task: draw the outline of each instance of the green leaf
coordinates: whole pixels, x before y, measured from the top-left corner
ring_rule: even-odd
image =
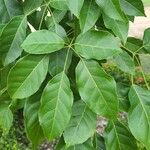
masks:
[[[144,8],[143,3],[141,0],[122,0],[120,1],[121,5],[122,8],[125,13],[126,14],[130,16],[145,16]]]
[[[107,75],[99,65],[98,63],[94,61],[89,61],[83,60],[81,61],[80,61],[76,69],[76,78],[77,84],[79,91],[80,95],[82,99],[94,112],[98,114],[109,118],[113,118],[116,117],[118,110],[118,103],[116,89],[116,84],[113,78]]]
[[[25,0],[25,2],[23,4],[24,13],[27,14],[31,13],[32,11],[38,9],[36,8],[40,7],[41,3],[42,5],[43,0]]]
[[[55,26],[49,28],[50,31],[54,32],[63,39],[66,43],[70,41],[69,40],[67,36],[67,34],[65,30],[61,25],[57,24],[53,25]]]
[[[150,75],[150,60],[149,62],[150,58],[150,54],[139,54],[139,58],[140,58],[141,65],[145,74]]]
[[[114,55],[120,52],[121,52],[121,50],[119,46],[119,41],[111,34],[107,32],[103,31],[89,31],[85,33],[78,36],[75,42],[75,48],[76,52],[87,59],[96,59],[98,60],[105,59]]]
[[[81,144],[75,145],[68,148],[65,143],[63,138],[61,138],[59,142],[56,146],[55,150],[95,150],[93,146],[92,140],[90,139],[89,139],[85,142]]]
[[[80,26],[81,30],[83,33],[87,31],[94,26],[100,14],[100,10],[98,6],[92,1],[94,0],[87,0],[89,1],[85,1],[85,2],[82,9],[81,10],[80,16],[79,19]]]
[[[47,56],[41,55],[28,55],[18,61],[14,67],[11,70],[8,77],[8,91],[10,95],[13,99],[22,99],[30,96],[36,92],[37,91],[44,80],[46,76],[48,69],[49,60]]]
[[[6,23],[11,20],[14,16],[21,15],[22,13],[22,8],[18,1],[14,0],[0,0],[0,23]]]
[[[150,28],[149,28],[145,30],[143,40],[143,45],[144,47],[147,51],[148,52],[150,53]]]
[[[0,37],[1,35],[1,34],[5,26],[5,24],[0,24]]]
[[[113,122],[114,121],[110,121],[105,131],[104,136],[106,147],[107,150],[136,150],[137,148],[136,141],[128,129],[121,123],[117,121]]]
[[[56,9],[61,10],[67,10],[68,8],[66,0],[50,0],[50,6]]]
[[[24,122],[28,138],[32,143],[33,148],[37,148],[35,147],[38,146],[43,140],[44,139],[44,135],[41,127],[39,123],[38,114],[38,112],[40,104],[40,99],[41,93],[39,92],[35,94],[34,95],[27,99],[24,107],[24,120],[25,118]]]
[[[129,127],[131,131],[135,138],[141,142],[146,146],[148,150],[150,149],[150,129],[150,110],[150,91],[147,90],[140,87],[136,85],[133,85],[130,90],[129,94],[129,98],[131,106],[131,108],[129,110],[128,117],[128,121]]]
[[[80,12],[84,2],[84,0],[66,0],[68,7],[70,10],[75,16],[79,18]]]
[[[68,54],[68,50],[67,49],[63,49],[63,50],[55,52],[55,53],[50,54],[50,55],[49,59],[50,57],[49,71],[52,76],[54,76],[60,73],[64,70],[64,66],[66,61],[66,57],[67,57],[67,61],[66,65],[67,65],[65,69],[66,74],[68,70],[71,63],[72,58],[72,54],[70,50]]]
[[[113,19],[122,21],[125,20],[126,20],[126,18],[124,14],[121,9],[119,0],[96,0],[97,4],[100,6],[103,11],[103,13]]]
[[[116,36],[117,36],[121,39],[123,43],[126,43],[127,37],[128,36],[129,22],[127,21],[121,21],[113,19],[105,15],[103,15],[104,23],[107,28],[112,30]]]
[[[9,131],[11,126],[12,126],[13,119],[13,115],[11,111],[8,106],[9,105],[1,102],[0,105],[0,128],[3,130],[4,134],[8,134]]]
[[[105,143],[104,138],[97,133],[95,133],[93,144],[94,144],[95,150],[106,150],[105,145]]]
[[[69,80],[65,74],[66,73],[62,72],[51,79],[48,83],[46,87],[43,92],[41,99],[41,103],[39,115],[40,123],[44,132],[45,136],[50,140],[52,140],[55,138],[59,137],[67,126],[67,125],[69,122],[71,115],[71,109],[73,102],[73,95],[71,90],[70,89],[70,85]]]
[[[129,54],[127,52],[123,51],[121,51],[123,52],[119,54],[114,56],[114,61],[119,69],[120,69],[124,72],[134,75],[135,73],[135,67],[134,63],[133,58],[131,58]]]
[[[140,50],[143,44],[142,40],[134,38],[135,37],[129,37],[127,40],[127,41],[125,45],[126,48],[133,52],[135,52],[139,50],[139,48]]]
[[[65,143],[69,146],[83,143],[84,142],[89,138],[94,135],[94,133],[96,129],[96,114],[91,111],[88,107],[83,101],[79,100],[73,106],[73,110],[71,119],[69,124],[65,131],[64,130],[64,135]]]
[[[26,17],[22,16],[16,16],[18,17],[14,17],[4,28],[2,33],[0,37],[0,48],[1,46],[0,53],[4,56],[3,60],[3,64],[6,65],[7,65],[17,59],[21,54],[23,49],[21,48],[21,44],[22,44],[26,37],[27,20]]]
[[[46,24],[48,28],[50,28],[59,23],[64,17],[67,11],[54,10],[53,13],[54,14],[50,16],[46,16]]]
[[[64,40],[55,33],[47,30],[40,30],[42,31],[37,31],[30,34],[23,43],[22,46],[23,49],[27,52],[31,54],[42,54],[51,53],[55,51],[57,51],[63,48],[65,43]]]

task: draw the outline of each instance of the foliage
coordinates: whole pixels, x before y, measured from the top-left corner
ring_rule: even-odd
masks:
[[[24,123],[27,136],[32,144],[33,149],[37,149],[38,145],[45,140],[51,141],[55,139],[60,139],[55,149],[62,150],[66,149],[70,150],[75,149],[80,150],[109,149],[107,150],[141,149],[141,147],[150,150],[150,101],[150,90],[143,65],[143,55],[149,55],[150,51],[150,28],[145,30],[144,36],[142,41],[133,37],[128,37],[129,21],[133,21],[135,16],[145,16],[143,5],[141,0],[48,0],[27,0],[23,1],[19,0],[0,0],[0,99],[0,126],[4,134],[8,134],[13,122],[13,114],[16,110],[23,108]],[[117,79],[116,75],[111,73],[104,67],[109,61],[113,62],[122,72],[126,73],[129,79],[125,81]],[[108,119],[108,124],[102,137],[96,133],[96,116],[99,115]],[[145,87],[138,84],[135,79],[136,69],[140,67],[143,82],[145,82]],[[118,116],[123,110],[128,115],[123,122]]]

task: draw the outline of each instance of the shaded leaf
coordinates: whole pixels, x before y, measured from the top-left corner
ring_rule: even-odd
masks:
[[[3,60],[3,64],[6,65],[7,65],[17,59],[21,54],[23,49],[22,50],[21,45],[25,39],[26,35],[27,21],[26,17],[22,16],[16,16],[18,17],[14,17],[4,28],[2,34],[0,38],[0,48],[1,46],[0,53],[4,56]]]
[[[0,23],[6,23],[11,20],[14,16],[21,15],[22,13],[22,8],[18,1],[14,0],[0,0]]]
[[[70,122],[68,126],[64,132],[64,135],[65,143],[69,146],[84,143],[87,139],[94,135],[94,133],[96,129],[96,114],[91,111],[88,107],[83,101],[80,100],[74,103],[76,104],[73,105],[73,109],[72,116]]]
[[[105,131],[104,136],[105,141],[106,145],[106,149],[109,150],[136,150],[137,148],[136,141],[128,129],[121,123],[117,121],[113,122],[114,121],[110,121]]]
[[[64,66],[66,61],[66,57],[67,57],[67,61],[65,69],[66,74],[67,73],[67,69],[68,70],[71,63],[72,58],[72,54],[70,50],[68,54],[68,50],[67,49],[63,49],[63,50],[50,54],[50,55],[49,59],[50,57],[49,71],[52,76],[54,76],[60,73],[64,70]]]
[[[39,92],[27,99],[24,107],[24,119],[25,119],[24,121],[27,134],[28,137],[32,143],[33,148],[37,148],[35,147],[37,146],[43,141],[44,137],[44,135],[41,127],[39,123],[38,114],[38,112],[40,104],[40,101],[41,93]]]

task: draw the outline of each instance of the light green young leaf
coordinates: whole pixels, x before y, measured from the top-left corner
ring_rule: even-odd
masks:
[[[81,30],[83,33],[87,31],[94,26],[100,14],[100,10],[98,6],[92,1],[94,0],[89,0],[85,1],[82,9],[81,10],[80,16],[79,19],[80,26]]]
[[[128,34],[129,26],[129,22],[127,21],[121,21],[113,19],[105,15],[103,15],[104,23],[107,28],[112,30],[116,36],[117,36],[121,39],[123,43],[126,43],[127,38]]]
[[[8,78],[8,91],[12,99],[21,99],[26,98],[32,95],[37,91],[44,80],[46,76],[48,69],[49,60],[48,56],[42,55],[28,55],[19,60],[16,64],[10,71]]]
[[[141,0],[121,0],[120,3],[122,8],[125,13],[126,14],[130,16],[145,16],[144,8],[143,3]]]
[[[26,17],[22,16],[16,16],[18,17],[14,17],[3,29],[2,33],[0,37],[0,48],[1,46],[0,52],[2,56],[3,54],[3,65],[5,66],[17,59],[21,54],[23,50],[21,47],[21,45],[25,39],[26,37],[27,20]]]
[[[96,129],[96,114],[91,111],[88,107],[83,101],[79,100],[73,105],[73,109],[72,116],[70,122],[68,126],[64,132],[64,136],[65,142],[68,146],[80,144],[84,143],[87,139],[94,135],[94,133]]]
[[[131,108],[129,110],[128,117],[128,121],[129,127],[134,137],[141,142],[147,147],[147,150],[150,150],[150,115],[150,91],[147,90],[140,87],[136,85],[133,85],[130,90],[129,94],[129,98],[131,106]]]
[[[87,59],[98,59],[96,60],[106,59],[116,54],[121,52],[121,50],[119,46],[120,43],[119,42],[113,35],[108,32],[104,31],[96,31],[92,30],[94,31],[89,31],[85,33],[78,36],[75,42],[75,51],[83,57],[85,57]]]
[[[70,85],[69,80],[64,72],[62,72],[51,79],[48,83],[46,87],[43,92],[41,99],[41,104],[39,113],[39,117],[40,123],[44,132],[45,136],[50,140],[52,140],[60,136],[63,132],[69,122],[71,115],[71,109],[73,102],[73,95],[71,90],[70,89]]]
[[[47,30],[39,30],[41,31],[37,31],[30,34],[23,43],[22,46],[23,49],[27,52],[31,54],[40,54],[53,53],[51,52],[57,51],[63,48],[65,43],[64,40],[55,33]]]
[[[104,134],[104,136],[106,147],[107,150],[137,150],[137,148],[136,141],[131,133],[127,128],[127,127],[123,125],[123,124],[118,121],[112,122],[114,121],[110,121],[108,124]]]
[[[125,20],[126,20],[126,18],[124,14],[121,9],[119,0],[96,0],[97,4],[100,6],[103,11],[103,13],[113,19],[122,21]]]
[[[113,61],[114,59],[114,61],[119,69],[120,69],[124,72],[134,75],[135,73],[135,67],[134,62],[132,57],[131,59],[131,57],[127,52],[123,51],[122,52],[122,53],[115,55]]]
[[[40,105],[40,100],[41,94],[42,93],[38,92],[26,100],[24,108],[24,120],[25,118],[24,122],[26,130],[27,135],[29,139],[32,143],[32,146],[35,150],[36,148],[44,139],[44,135],[41,127],[39,123],[38,114],[39,107]]]
[[[89,61],[84,60],[80,61],[76,69],[76,80],[79,92],[82,99],[92,110],[93,111],[98,114],[109,118],[115,118],[118,112],[118,102],[116,90],[116,84],[113,78],[107,75],[99,65],[96,61]]]
[[[145,30],[143,40],[143,45],[146,50],[150,53],[150,28],[149,28]]]
[[[0,0],[0,23],[7,23],[9,21],[15,16],[23,14],[21,5],[20,5],[18,1],[14,0]]]
[[[68,7],[70,10],[75,16],[79,18],[80,12],[84,2],[84,0],[66,0]]]

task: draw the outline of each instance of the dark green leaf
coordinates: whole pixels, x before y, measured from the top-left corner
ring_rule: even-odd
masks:
[[[49,71],[52,76],[54,76],[58,74],[64,70],[65,60],[66,62],[66,58],[67,56],[67,61],[66,65],[67,65],[65,69],[66,69],[65,71],[67,74],[67,71],[71,63],[72,58],[72,54],[69,50],[69,54],[67,49],[63,49],[63,50],[50,54],[50,58]]]
[[[37,93],[31,97],[27,99],[24,107],[24,117],[25,121],[24,121],[27,134],[28,137],[32,143],[33,148],[37,148],[35,147],[37,146],[43,141],[44,137],[42,129],[39,123],[38,114],[38,112],[40,104],[40,99],[41,95],[39,91],[38,93]]]
[[[7,65],[17,59],[21,54],[23,49],[21,48],[21,44],[22,44],[26,36],[26,34],[27,22],[26,17],[22,16],[16,16],[18,17],[14,17],[4,28],[2,33],[0,37],[0,48],[1,46],[0,53],[4,56],[3,60],[3,64],[6,65]]]
[[[21,15],[22,13],[22,8],[20,4],[15,0],[0,0],[0,23],[6,23],[11,20],[14,16]]]

